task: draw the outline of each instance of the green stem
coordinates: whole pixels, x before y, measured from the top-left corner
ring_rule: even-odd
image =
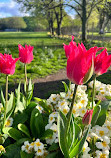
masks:
[[[25,80],[27,86],[27,74],[26,63],[25,65]]]
[[[67,122],[66,129],[66,137],[69,130],[70,124],[70,123],[72,115],[73,105],[75,101],[77,89],[78,85],[75,85],[73,96],[71,105],[70,110],[68,114]]]
[[[95,73],[93,81],[93,85],[92,98],[92,110],[94,108],[94,104],[95,92],[95,83],[96,79],[96,75]]]
[[[5,101],[4,114],[3,123],[3,127],[4,129],[6,118],[7,107],[8,99],[8,75],[6,75],[6,88]]]

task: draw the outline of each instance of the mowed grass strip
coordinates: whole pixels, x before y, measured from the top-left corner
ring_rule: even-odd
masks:
[[[25,46],[25,44],[29,45],[34,46],[34,50],[33,52],[34,56],[34,60],[29,64],[27,64],[27,68],[28,78],[32,78],[33,79],[39,77],[44,77],[48,75],[56,72],[60,69],[64,68],[66,65],[66,59],[65,54],[63,48],[63,43],[69,44],[68,43],[70,42],[67,40],[55,38],[52,38],[48,36],[46,32],[4,32],[0,32],[0,53],[5,53],[12,54],[12,55],[14,58],[19,56],[18,45],[19,44]],[[24,64],[19,61],[18,61],[16,65],[16,69],[15,74],[9,77],[9,82],[17,83],[21,80],[22,82],[24,78]],[[5,76],[4,74],[0,74],[0,83],[5,83],[5,82],[4,78]]]

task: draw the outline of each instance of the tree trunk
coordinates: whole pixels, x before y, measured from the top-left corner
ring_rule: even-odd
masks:
[[[51,20],[51,34],[54,35],[54,29],[53,24],[53,20]]]
[[[61,23],[59,21],[57,24],[57,34],[60,35],[61,35]]]
[[[83,0],[82,5],[82,41],[85,41],[86,39],[86,24],[87,20],[86,13],[86,0]]]

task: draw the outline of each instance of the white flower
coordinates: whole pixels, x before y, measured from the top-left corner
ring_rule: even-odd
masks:
[[[63,107],[68,105],[68,104],[64,99],[63,101],[59,101],[57,106],[59,110],[60,109],[63,108]]]
[[[87,141],[86,141],[83,146],[83,154],[88,154],[88,152],[90,151],[90,147],[89,149],[88,145]]]
[[[97,150],[96,152],[97,158],[109,158],[109,157],[108,154],[109,156],[109,151],[107,150],[101,151]]]
[[[83,117],[87,111],[88,110],[84,107],[82,107],[82,108],[78,110],[79,116]]]
[[[64,106],[61,110],[66,116],[67,114],[68,113],[70,108],[68,106]]]
[[[41,114],[43,110],[42,106],[38,105],[36,107],[39,111]]]
[[[50,128],[52,125],[53,124],[48,124],[45,126],[45,130],[50,129]]]
[[[13,122],[13,118],[12,117],[8,118],[8,119],[5,124],[6,127],[8,127],[12,126]]]
[[[109,148],[108,144],[110,143],[110,139],[106,136],[105,137],[104,135],[103,140],[102,142],[96,142],[96,147],[99,149],[104,149],[102,150],[106,149],[110,149]]]
[[[49,128],[52,130],[56,133],[57,133],[57,125],[55,123]]]
[[[57,135],[55,134],[57,133],[53,133],[53,135],[47,139],[46,138],[46,143],[52,145],[52,144],[55,140]]]
[[[54,115],[49,115],[49,124],[52,124],[55,120],[55,119]]]
[[[105,127],[98,126],[96,129],[96,133],[99,137],[103,138],[106,134],[106,137],[108,133],[108,129]]]
[[[40,156],[44,155],[44,149],[42,149],[38,148],[35,154],[35,155]]]
[[[39,149],[43,149],[44,148],[44,144],[39,141],[41,140],[37,139],[34,143],[34,150],[37,151]]]
[[[29,141],[25,141],[24,144],[23,146],[22,144],[21,150],[26,152],[29,153],[30,152],[29,145],[30,147]]]
[[[60,95],[56,94],[51,94],[50,99],[49,97],[50,102],[53,102],[51,103],[56,104],[59,99],[60,99]]]

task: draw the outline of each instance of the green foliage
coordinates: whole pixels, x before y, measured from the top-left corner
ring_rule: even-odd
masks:
[[[96,105],[94,108],[93,114],[92,117],[91,125],[94,126],[95,126],[96,123],[101,110],[101,106],[100,105]]]
[[[110,101],[102,101],[101,104],[101,110],[98,117],[96,124],[102,126],[104,123],[106,119],[106,115],[107,113],[108,107],[111,103]]]
[[[43,134],[45,130],[43,119],[42,115],[39,111],[39,110],[35,108],[32,112],[31,115],[30,123],[30,127],[32,134],[34,138],[38,138],[42,137]]]
[[[15,144],[13,144],[9,145],[6,149],[6,153],[2,155],[4,156],[1,157],[6,158],[13,158],[11,157],[16,158],[21,158],[20,153],[20,147]]]
[[[87,137],[90,127],[91,126],[89,126],[84,135],[82,138],[72,150],[70,153],[70,158],[72,158],[76,156],[77,155],[79,155],[82,149]]]
[[[69,157],[67,145],[68,145],[66,141],[66,129],[65,131],[66,128],[67,120],[64,114],[60,111],[58,117],[58,131],[59,145],[62,152],[67,158]]]
[[[15,140],[18,140],[22,138],[22,136],[20,132],[18,132],[20,131],[12,127],[5,127],[4,129],[3,127],[3,132],[8,135]]]

